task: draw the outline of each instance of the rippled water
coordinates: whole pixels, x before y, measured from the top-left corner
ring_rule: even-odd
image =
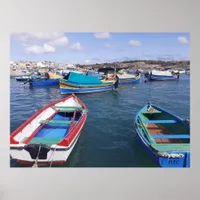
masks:
[[[153,103],[166,109],[185,119],[190,119],[190,77],[182,74],[179,81],[153,82],[142,83],[135,85],[128,85],[120,86],[117,90],[108,92],[84,95],[76,95],[88,106],[88,117],[79,139],[65,165],[60,166],[62,167],[157,167],[157,166],[143,149],[140,144],[134,127],[134,121],[136,114],[149,100]],[[40,108],[56,100],[63,98],[64,96],[60,95],[59,87],[57,86],[44,88],[30,88],[29,86],[11,79],[10,86],[11,97],[10,102],[11,133],[13,131],[30,117]],[[11,166],[21,167],[21,165],[17,164],[13,161],[11,161]]]

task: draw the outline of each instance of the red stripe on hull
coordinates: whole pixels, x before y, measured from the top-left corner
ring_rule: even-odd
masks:
[[[85,122],[87,117],[87,116],[86,112],[85,115],[84,113],[80,121],[77,125],[78,126],[75,126],[67,136],[68,137],[64,138],[61,142],[57,144],[59,146],[63,146],[68,147],[71,143],[73,140],[77,135],[80,130],[82,125],[84,125]]]
[[[50,165],[51,163],[56,165],[60,165],[65,163],[67,161],[56,161],[50,162],[52,161],[46,162],[39,162],[38,160],[38,165],[41,166]],[[18,163],[23,164],[32,164],[32,165],[36,162],[34,161],[27,161],[16,159],[12,159],[14,160]]]

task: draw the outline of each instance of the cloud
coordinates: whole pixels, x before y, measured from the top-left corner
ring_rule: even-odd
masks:
[[[60,32],[46,33],[39,32],[37,33],[30,33],[22,32],[20,33],[13,33],[11,34],[11,38],[17,39],[17,40],[25,42],[42,41],[49,41],[57,39],[65,36],[64,33]]]
[[[103,46],[105,46],[107,48],[111,47],[111,44],[107,43]]]
[[[40,54],[43,53],[50,53],[55,52],[55,48],[52,46],[45,43],[43,46],[36,45],[28,46],[27,46],[24,48],[26,53]]]
[[[129,43],[129,45],[138,47],[139,46],[143,45],[142,44],[140,41],[134,40],[130,40]]]
[[[48,44],[55,47],[56,46],[64,46],[68,45],[69,41],[67,37],[65,36],[49,41]]]
[[[90,63],[92,61],[88,60],[85,60],[85,63]]]
[[[24,48],[25,52],[30,53],[37,54],[44,53],[55,52],[55,47],[60,46],[64,46],[68,45],[69,41],[65,34],[60,32],[46,33],[40,33],[42,32],[34,33],[26,33],[22,32],[24,33],[12,33],[10,37],[18,40],[22,42],[21,45]],[[45,43],[41,46],[41,42]],[[31,42],[34,45],[30,45]]]
[[[188,42],[187,38],[185,37],[179,37],[177,38],[178,42],[180,42],[182,44],[187,44]]]
[[[79,42],[76,43],[71,45],[70,48],[75,51],[81,51],[83,48]]]
[[[106,39],[111,37],[111,34],[107,32],[104,32],[100,33],[95,33],[94,36],[96,39]]]

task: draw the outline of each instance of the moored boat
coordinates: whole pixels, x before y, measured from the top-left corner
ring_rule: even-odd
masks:
[[[136,116],[135,124],[136,128],[140,141],[147,152],[159,166],[164,167],[190,167],[190,123],[171,113],[159,107],[154,105],[148,104],[141,109]]]
[[[87,116],[87,106],[78,98],[73,94],[65,98],[52,103],[46,106],[37,112],[23,124],[13,132],[10,136],[10,154],[13,159],[18,162],[24,164],[35,164],[42,165],[61,164],[65,163],[72,150],[76,143],[80,135],[82,129],[85,123]]]
[[[179,74],[174,74],[171,72],[167,70],[167,71],[152,70],[148,75],[145,76],[151,81],[165,81],[174,80],[178,80],[179,78]]]
[[[36,78],[38,79],[33,79],[29,81],[30,86],[48,86],[55,85],[59,85],[59,83],[60,79],[58,78],[59,79],[54,79],[40,78]]]
[[[16,81],[24,82],[29,80],[30,76],[20,76],[22,77],[18,77],[14,78],[16,79]]]
[[[40,76],[35,78],[34,77],[29,79],[27,82],[29,82],[30,86],[46,86],[59,85],[59,82],[61,78],[63,78],[62,76],[52,73],[45,73],[44,76]]]
[[[112,90],[118,87],[118,79],[113,77],[101,80],[100,81],[98,77],[89,76],[81,74],[70,72],[65,78],[60,80],[60,88],[61,94],[76,93],[84,94],[85,93],[92,93],[108,91]]]
[[[124,73],[122,74],[118,73],[117,75],[119,78],[119,84],[128,84],[139,83],[141,79],[141,77],[140,73],[138,74],[132,74]]]

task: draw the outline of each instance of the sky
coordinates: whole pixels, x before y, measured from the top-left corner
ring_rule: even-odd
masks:
[[[24,32],[10,34],[10,61],[55,61],[57,62],[87,64],[109,62],[132,60],[190,60],[190,33],[140,33],[132,32],[134,33],[102,32],[90,33],[80,32],[76,33],[52,32],[53,33],[37,32],[30,33]]]

